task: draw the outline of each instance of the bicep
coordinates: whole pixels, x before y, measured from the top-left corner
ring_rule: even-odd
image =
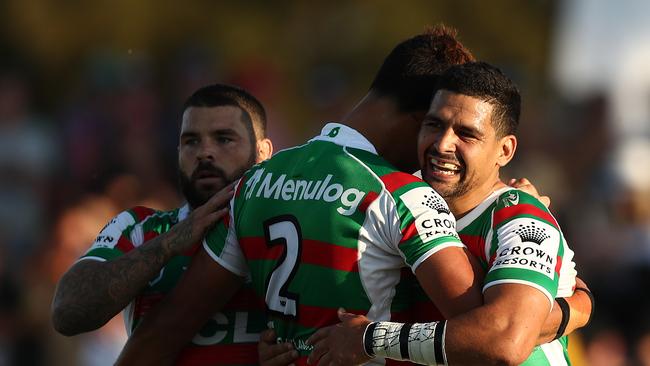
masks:
[[[437,252],[429,257],[418,266],[415,272],[419,282],[429,297],[446,319],[482,305],[483,299],[481,293],[481,287],[483,279],[483,272],[478,262],[465,248],[457,247],[448,247]]]

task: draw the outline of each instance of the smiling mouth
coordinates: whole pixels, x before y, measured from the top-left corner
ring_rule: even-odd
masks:
[[[459,175],[462,170],[462,168],[459,164],[451,162],[438,159],[432,156],[429,160],[429,166],[431,171],[434,175],[448,177],[453,177]]]

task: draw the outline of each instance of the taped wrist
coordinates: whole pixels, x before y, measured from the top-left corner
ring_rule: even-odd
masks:
[[[409,323],[377,322],[369,324],[364,334],[364,349],[369,356],[388,358],[396,360],[409,360],[416,363],[431,365],[447,365],[444,344],[446,321],[426,323]]]

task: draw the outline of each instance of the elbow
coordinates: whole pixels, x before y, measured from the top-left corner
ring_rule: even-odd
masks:
[[[77,335],[77,334],[82,333],[72,325],[74,323],[67,320],[64,311],[59,307],[53,307],[51,314],[51,321],[54,329],[60,334],[68,337]]]
[[[527,340],[522,337],[512,336],[514,335],[505,336],[492,347],[492,353],[491,355],[495,361],[494,365],[511,366],[515,366],[524,363],[529,356],[533,349],[534,343]]]

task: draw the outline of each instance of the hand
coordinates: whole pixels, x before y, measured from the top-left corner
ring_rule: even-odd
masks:
[[[228,213],[228,202],[233,197],[235,183],[232,183],[213,195],[205,204],[192,210],[186,219],[173,226],[171,230],[165,234],[165,239],[163,243],[163,247],[167,255],[172,256],[178,255],[192,248],[198,242],[203,239],[208,230],[220,219]]]
[[[363,342],[363,335],[370,320],[365,316],[348,313],[343,309],[338,309],[338,316],[341,323],[320,329],[307,340],[307,344],[315,346],[307,361],[308,364],[326,365],[359,365],[367,362],[371,359],[365,352]]]
[[[549,208],[551,202],[550,197],[540,195],[535,186],[526,178],[514,179],[514,178],[509,181],[508,185],[512,187],[523,191],[533,196],[539,200],[543,205]]]
[[[260,340],[258,344],[258,357],[260,366],[280,366],[293,365],[293,362],[297,360],[299,356],[298,352],[294,348],[290,342],[280,344],[276,343],[276,335],[273,329],[267,329],[261,333]]]

